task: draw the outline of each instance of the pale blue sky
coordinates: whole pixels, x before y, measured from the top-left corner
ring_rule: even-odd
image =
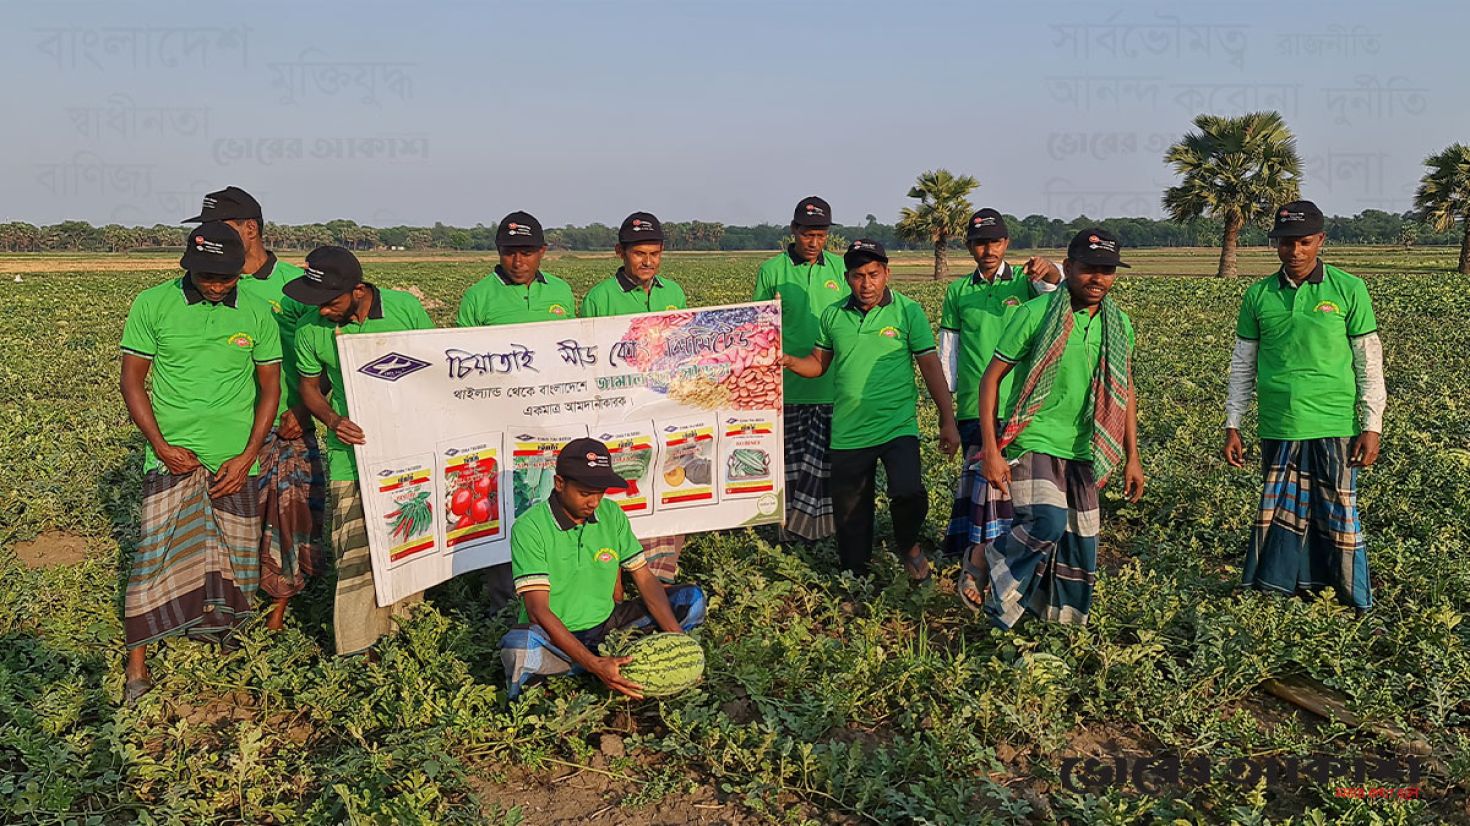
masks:
[[[1470,89],[1462,80],[1470,3],[1150,2],[1029,4],[652,1],[475,3],[91,3],[5,2],[0,42],[8,125],[0,133],[0,220],[172,223],[193,213],[203,191],[234,183],[259,195],[269,218],[293,223],[344,217],[375,225],[492,222],[513,208],[529,209],[550,226],[618,221],[631,210],[648,209],[668,220],[783,223],[796,199],[815,192],[831,200],[838,222],[893,221],[915,174],[939,166],[980,178],[975,204],[1058,217],[1158,214],[1158,192],[1173,181],[1159,157],[1197,113],[1283,107],[1309,169],[1304,192],[1331,213],[1408,208],[1423,156],[1454,141],[1470,141]]]

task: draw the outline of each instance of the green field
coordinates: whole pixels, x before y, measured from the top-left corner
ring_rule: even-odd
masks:
[[[1135,320],[1147,493],[1141,505],[1122,504],[1114,487],[1104,492],[1103,552],[1092,624],[1081,629],[1029,623],[1010,635],[990,630],[957,604],[949,573],[936,588],[912,591],[889,553],[869,581],[838,577],[829,543],[812,552],[770,545],[767,532],[733,532],[691,539],[685,569],[711,593],[708,679],[698,691],[666,701],[625,702],[584,679],[559,680],[508,707],[495,646],[510,616],[485,617],[472,575],[443,585],[375,663],[330,658],[330,590],[321,582],[297,601],[282,634],[254,627],[236,654],[180,641],[156,648],[156,689],[135,708],[123,708],[118,583],[137,533],[142,444],[118,397],[117,341],[131,295],[171,275],[170,256],[0,256],[0,445],[0,822],[37,822],[948,823],[1011,822],[1470,823],[1470,326],[1470,300],[1450,250],[1329,249],[1329,260],[1367,277],[1384,340],[1389,396],[1382,457],[1360,487],[1378,606],[1363,619],[1336,605],[1237,593],[1235,585],[1259,487],[1255,474],[1230,471],[1218,458],[1228,361],[1238,300],[1249,280],[1215,280],[1213,250],[1140,251],[1113,293]],[[1223,777],[1235,757],[1403,756],[1426,750],[1418,801],[1351,800],[1336,795],[1354,779],[1244,784]],[[1058,782],[1064,758],[1113,755],[1202,757],[1216,772],[1210,784],[1068,792]],[[460,293],[491,266],[488,257],[366,255],[370,280],[420,290],[437,322],[449,324]],[[669,254],[665,268],[699,305],[745,300],[760,255]],[[1342,693],[1362,728],[1319,718],[1265,694],[1263,680],[1306,676]],[[941,537],[957,465],[942,460],[931,437],[925,448],[932,502],[928,536]],[[559,255],[547,265],[581,292],[614,268],[609,256]],[[936,317],[943,284],[924,279],[925,258],[905,255],[899,287]],[[1241,271],[1264,275],[1274,267],[1269,250],[1245,250]],[[1066,669],[1042,668],[1037,653],[1059,657]],[[933,405],[921,408],[922,425],[935,432]]]

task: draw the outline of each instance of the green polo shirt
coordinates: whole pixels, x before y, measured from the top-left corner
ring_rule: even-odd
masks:
[[[1355,436],[1360,431],[1356,408],[1357,390],[1350,339],[1374,333],[1378,328],[1364,280],[1319,261],[1314,271],[1297,287],[1280,271],[1251,285],[1243,297],[1237,324],[1237,337],[1260,342],[1257,358],[1257,392],[1259,403],[1259,436],[1269,439],[1292,440]]]
[[[582,313],[583,317],[607,317],[659,311],[686,309],[687,301],[682,287],[673,280],[659,276],[654,277],[651,290],[645,292],[640,284],[628,276],[620,266],[614,276],[600,282],[592,287],[583,300]]]
[[[900,436],[918,436],[916,411],[917,397],[912,358],[936,350],[935,338],[920,304],[890,289],[875,307],[865,313],[859,306],[855,295],[834,303],[822,312],[815,347],[832,352],[832,360],[828,371],[834,375],[834,405],[830,444],[831,449],[856,449],[880,445]]]
[[[517,594],[535,590],[549,591],[549,608],[569,631],[577,632],[596,627],[610,616],[614,608],[613,593],[620,569],[635,570],[645,565],[642,548],[620,506],[610,498],[604,498],[592,516],[579,526],[571,519],[554,496],[535,505],[516,518],[511,533],[511,565]],[[530,622],[524,602],[520,610],[520,623]]]
[[[300,405],[298,377],[295,367],[295,331],[300,317],[316,310],[283,294],[284,284],[302,275],[303,270],[299,267],[279,260],[273,252],[268,252],[268,258],[264,265],[254,273],[242,277],[237,286],[241,292],[260,298],[270,306],[279,328],[282,353],[281,380],[281,396],[277,417],[287,409]]]
[[[1082,309],[1073,313],[1073,327],[1058,365],[1052,388],[1032,421],[1006,450],[1012,459],[1028,452],[1037,452],[1065,459],[1091,461],[1093,428],[1092,382],[1100,359],[1103,334],[1102,314],[1093,315]],[[995,350],[995,357],[1014,365],[1015,381],[999,412],[999,419],[1008,417],[1044,343],[1038,341],[1042,321],[1052,300],[1071,301],[1065,289],[1059,294],[1046,294],[1026,302],[1015,311]],[[1123,318],[1130,349],[1134,346],[1135,336],[1130,319],[1124,313]]]
[[[332,384],[329,399],[332,410],[342,416],[349,416],[336,340],[338,336],[365,333],[393,332],[433,328],[433,324],[419,300],[407,292],[370,286],[374,293],[374,300],[367,319],[361,323],[353,322],[338,325],[322,317],[319,312],[302,316],[296,334],[297,369],[301,377],[314,377],[326,372]],[[325,439],[328,452],[329,478],[333,481],[355,481],[358,477],[355,454],[352,447],[340,441],[333,431],[327,429]]]
[[[123,353],[151,360],[150,402],[159,429],[167,444],[190,449],[211,473],[244,450],[254,424],[254,410],[257,397],[256,366],[281,361],[280,333],[268,304],[235,288],[218,303],[207,302],[188,275],[144,290],[132,302],[120,341]],[[144,472],[165,469],[149,445],[145,452]]]
[[[781,307],[783,353],[802,358],[810,354],[819,334],[820,316],[828,306],[847,297],[851,293],[845,279],[845,266],[841,257],[824,251],[818,262],[808,262],[796,253],[794,245],[789,245],[787,251],[764,262],[759,269],[753,294],[754,301],[779,299]],[[811,404],[833,404],[833,379],[831,373],[809,380],[786,370],[784,377],[783,403],[790,405]]]
[[[990,361],[1010,318],[1021,305],[1038,294],[1021,266],[1002,265],[995,278],[989,281],[977,270],[970,275],[956,279],[949,285],[942,304],[940,329],[957,332],[959,345],[956,361],[955,413],[958,421],[979,420],[978,394],[980,378]],[[999,399],[1009,398],[1012,376],[1008,374],[1000,385]]]
[[[570,285],[558,277],[538,272],[532,281],[526,285],[519,285],[510,280],[498,264],[494,271],[469,288],[460,302],[456,319],[457,326],[464,327],[498,325],[575,318],[576,302]]]

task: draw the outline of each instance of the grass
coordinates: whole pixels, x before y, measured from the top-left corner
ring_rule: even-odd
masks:
[[[473,575],[444,584],[375,663],[330,657],[330,588],[320,582],[294,604],[284,633],[252,627],[243,650],[227,656],[195,643],[167,643],[156,650],[157,689],[135,708],[121,707],[120,568],[137,538],[141,443],[118,398],[116,344],[130,296],[171,274],[167,257],[142,272],[110,268],[117,257],[27,258],[22,282],[0,281],[0,386],[0,742],[0,820],[7,822],[549,822],[554,818],[678,822],[707,814],[732,822],[1432,823],[1470,821],[1470,622],[1470,526],[1470,303],[1446,251],[1342,248],[1329,257],[1368,278],[1385,342],[1390,400],[1382,461],[1361,480],[1377,607],[1363,619],[1329,601],[1284,600],[1234,590],[1259,482],[1217,460],[1228,357],[1238,297],[1250,280],[1216,281],[1210,251],[1140,251],[1115,294],[1136,324],[1148,495],[1135,507],[1104,491],[1104,554],[1092,624],[1083,629],[1031,624],[1010,635],[990,630],[959,607],[949,586],[913,592],[889,554],[870,581],[836,576],[833,548],[781,548],[762,532],[709,533],[690,540],[685,567],[711,594],[708,679],[699,690],[671,700],[628,703],[583,680],[558,680],[509,707],[495,646],[510,617],[484,617]],[[1222,777],[1233,758],[1405,755],[1401,745],[1296,711],[1264,695],[1262,680],[1304,674],[1344,693],[1359,717],[1398,726],[1427,742],[1439,766],[1421,780],[1422,800],[1394,802],[1337,798],[1334,790],[1354,780],[1242,785]],[[1211,784],[1067,791],[1059,783],[1064,759],[1118,753],[1204,758],[1218,770]],[[412,261],[368,255],[369,277],[383,285],[416,287],[446,325],[462,290],[489,268],[485,256]],[[668,255],[666,269],[699,304],[744,300],[759,255]],[[78,564],[32,568],[20,562],[54,531],[85,537],[90,553]],[[941,534],[956,470],[927,442],[932,538]],[[606,256],[558,255],[548,265],[581,292],[613,268]],[[936,316],[944,285],[921,278],[923,256],[902,257],[899,287]],[[589,803],[560,778],[606,784],[605,801]],[[1269,272],[1270,258],[1255,249],[1243,255],[1243,272]],[[920,421],[932,434],[935,412],[926,404]]]

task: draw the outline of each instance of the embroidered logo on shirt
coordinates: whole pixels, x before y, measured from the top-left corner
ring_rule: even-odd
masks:
[[[890,338],[898,338],[899,332],[897,328],[893,326],[886,326],[879,331],[879,335]]]
[[[608,548],[602,548],[597,555],[597,561],[604,563],[609,563],[615,561],[616,556],[612,550]]]
[[[249,348],[253,347],[254,342],[252,337],[248,333],[242,332],[237,332],[228,338],[228,344],[242,348]]]
[[[838,289],[837,283],[833,280],[830,279],[825,282],[825,287],[830,290],[834,290]]]
[[[565,315],[566,311],[562,305],[558,304],[553,304],[548,307],[548,312],[554,315],[560,316]]]
[[[1019,299],[1013,296],[1005,299],[1003,303],[1006,306],[1017,306],[1021,303]]]
[[[1315,307],[1316,311],[1323,313],[1336,313],[1340,312],[1340,308],[1336,303],[1329,301],[1322,301]]]

